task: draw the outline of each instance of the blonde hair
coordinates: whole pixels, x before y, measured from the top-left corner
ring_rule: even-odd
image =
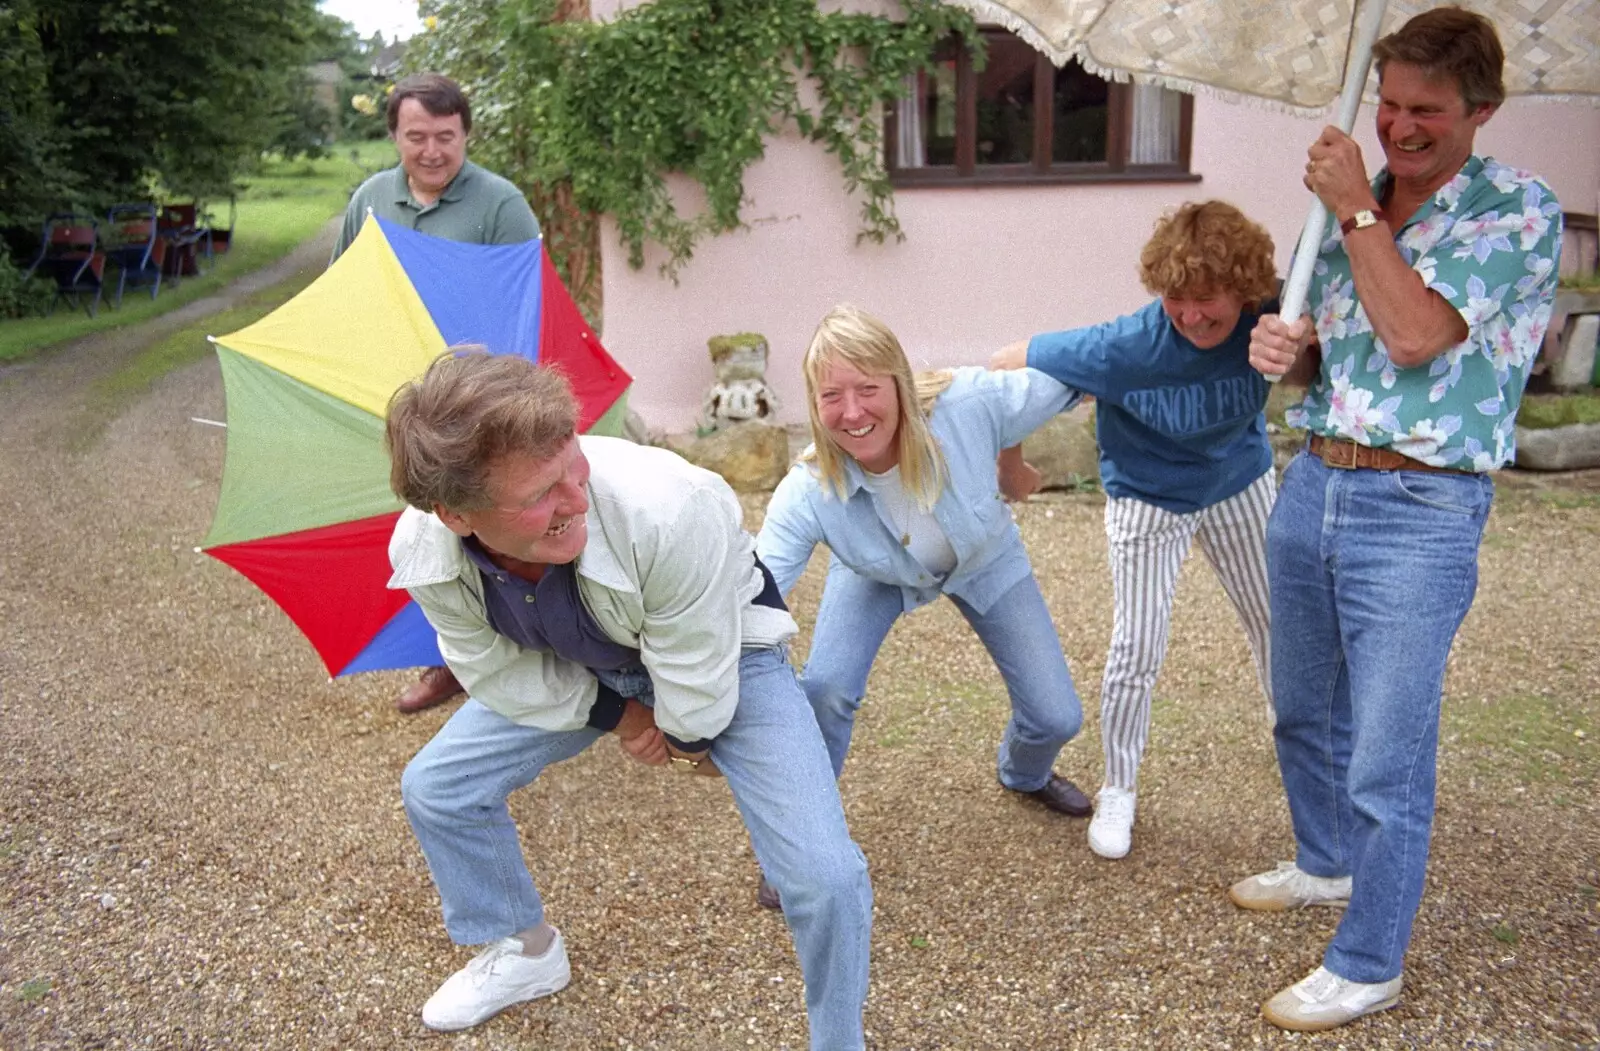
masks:
[[[1207,290],[1234,293],[1248,306],[1258,307],[1277,294],[1278,284],[1271,235],[1230,203],[1212,200],[1186,203],[1160,219],[1140,255],[1140,277],[1147,291],[1158,296],[1179,296]]]
[[[553,458],[576,433],[580,409],[569,382],[560,372],[514,355],[490,355],[481,347],[455,347],[434,360],[422,377],[402,385],[392,396],[387,408],[385,443],[391,459],[391,489],[407,504],[429,512],[440,506],[455,512],[483,510],[492,503],[487,474],[498,459],[514,452],[539,460]]]
[[[803,361],[813,445],[804,455],[820,478],[824,490],[843,500],[847,494],[844,461],[849,455],[840,448],[822,422],[817,408],[818,392],[826,368],[834,363],[847,365],[865,374],[887,376],[893,380],[899,411],[899,423],[896,435],[899,474],[903,486],[923,510],[932,510],[942,491],[947,475],[944,457],[927,424],[937,397],[950,385],[954,375],[947,370],[913,375],[910,364],[897,338],[881,320],[850,304],[840,304],[823,317],[814,334]]]

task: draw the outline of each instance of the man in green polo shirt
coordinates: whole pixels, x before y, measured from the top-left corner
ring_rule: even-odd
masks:
[[[466,144],[471,125],[470,105],[457,83],[439,74],[419,74],[401,79],[389,95],[386,114],[388,127],[399,154],[401,164],[369,178],[351,195],[329,265],[347,249],[359,232],[369,210],[378,217],[428,235],[466,243],[506,244],[530,241],[540,236],[540,227],[522,193],[511,182],[466,160]],[[448,667],[425,668],[418,680],[401,693],[395,706],[409,715],[440,704],[463,691]]]
[[[355,191],[346,209],[343,224],[330,261],[336,260],[355,239],[369,210],[378,217],[431,236],[469,243],[506,244],[537,239],[541,230],[522,193],[511,182],[466,160],[466,145],[471,123],[469,103],[457,83],[439,74],[421,74],[403,78],[388,97],[387,125],[400,157],[400,165],[372,176]]]

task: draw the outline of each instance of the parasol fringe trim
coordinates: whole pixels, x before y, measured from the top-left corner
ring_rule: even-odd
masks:
[[[1102,66],[1087,54],[1072,56],[1090,73],[1112,82],[1152,84],[1173,91],[1215,99],[1233,105],[1239,105],[1263,111],[1305,118],[1329,115],[1337,99],[1325,105],[1300,105],[1229,90],[1175,76],[1151,73],[1132,73],[1123,70]]]
[[[1030,22],[1001,4],[985,0],[949,0],[955,6],[965,8],[980,22],[998,24],[1023,40],[1036,50],[1045,54],[1059,67],[1064,65],[1074,56],[1069,53],[1064,55]]]

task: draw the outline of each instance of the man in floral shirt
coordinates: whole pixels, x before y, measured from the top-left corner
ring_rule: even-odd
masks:
[[[1288,466],[1268,529],[1276,746],[1296,837],[1297,860],[1235,884],[1230,897],[1242,908],[1274,911],[1310,905],[1348,906],[1319,968],[1266,1003],[1263,1014],[1278,1026],[1302,1030],[1328,1029],[1398,1002],[1403,958],[1422,895],[1434,807],[1439,710],[1447,653],[1476,591],[1478,550],[1494,491],[1487,473],[1513,460],[1515,413],[1552,312],[1561,232],[1561,208],[1539,178],[1473,154],[1473,138],[1503,100],[1501,45],[1488,21],[1457,8],[1438,8],[1415,17],[1375,47],[1381,89],[1375,124],[1387,165],[1369,183],[1359,147],[1336,128],[1327,128],[1310,148],[1305,183],[1331,211],[1340,230],[1322,246],[1312,287],[1313,332],[1305,320],[1263,316],[1251,340],[1251,360],[1261,372],[1311,384],[1287,422],[1310,431],[1309,447]]]

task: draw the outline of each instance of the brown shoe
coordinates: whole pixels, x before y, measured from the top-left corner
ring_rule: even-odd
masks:
[[[1020,792],[1020,794],[1039,801],[1052,810],[1073,817],[1086,817],[1093,813],[1093,805],[1089,798],[1072,782],[1053,773],[1043,787],[1030,792]]]
[[[778,891],[762,876],[757,891],[756,900],[759,907],[772,910],[781,910],[781,899]]]
[[[404,714],[414,714],[441,704],[465,691],[448,667],[431,667],[424,670],[417,681],[405,689],[396,702],[396,709]]]

